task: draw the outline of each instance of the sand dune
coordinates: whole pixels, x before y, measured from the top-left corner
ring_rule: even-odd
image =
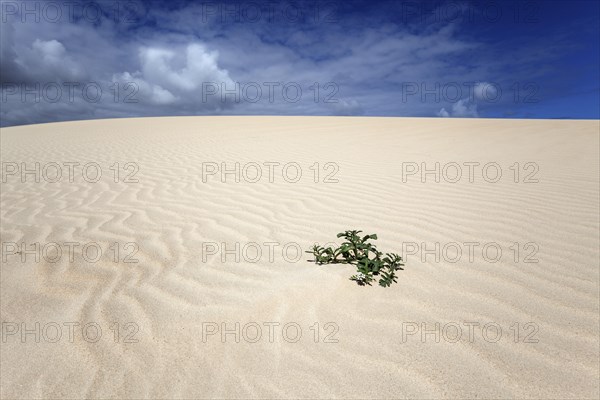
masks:
[[[599,121],[492,120],[306,117],[180,117],[87,121],[4,128],[0,131],[3,180],[1,187],[1,398],[599,398]],[[359,287],[347,279],[354,272],[348,265],[318,266],[296,251],[335,240],[335,234],[348,228],[378,234],[381,250],[403,252],[408,263],[393,287]],[[34,170],[36,161],[41,171],[21,176],[23,167]],[[221,176],[222,165],[234,172]]]

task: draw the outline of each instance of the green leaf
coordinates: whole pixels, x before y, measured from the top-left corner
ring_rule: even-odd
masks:
[[[379,285],[383,287],[389,287],[393,283],[397,282],[395,271],[404,269],[400,267],[405,265],[401,257],[395,253],[387,253],[383,257],[383,253],[378,250],[374,244],[368,242],[369,239],[377,240],[377,234],[372,234],[361,237],[358,235],[363,231],[357,230],[348,230],[344,232],[336,234],[338,238],[342,237],[346,240],[337,248],[329,247],[325,248],[315,244],[311,251],[305,252],[314,255],[314,262],[319,265],[326,264],[343,263],[352,265],[356,267],[358,275],[352,275],[349,279],[355,281],[358,285],[363,286],[367,285],[371,286],[371,282],[375,280],[374,276],[380,276]]]

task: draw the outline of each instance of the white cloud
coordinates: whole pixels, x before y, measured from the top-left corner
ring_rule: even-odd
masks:
[[[467,99],[461,99],[452,105],[451,111],[448,111],[444,108],[440,109],[437,114],[438,116],[443,117],[461,117],[463,118],[468,117],[472,117],[474,118],[479,117],[477,106],[474,102],[471,102]]]
[[[333,110],[335,115],[348,116],[356,115],[360,115],[364,113],[364,111],[362,107],[358,101],[354,99],[340,99],[334,103],[329,103]]]
[[[119,73],[113,75],[113,80],[124,85],[130,83],[135,84],[139,91],[138,99],[142,102],[146,102],[156,105],[166,105],[176,103],[186,106],[193,105],[195,109],[214,109],[219,107],[215,104],[221,97],[209,98],[210,101],[204,102],[202,97],[203,83],[216,82],[218,87],[223,84],[230,88],[234,87],[234,83],[227,70],[220,68],[218,64],[218,51],[208,51],[205,45],[198,43],[190,43],[185,46],[175,49],[166,49],[162,47],[144,47],[139,49],[139,67],[141,71]]]
[[[442,108],[435,114],[440,117],[459,117],[466,118],[468,117],[475,118],[479,117],[478,106],[478,102],[485,102],[496,101],[499,94],[496,84],[485,82],[477,82],[473,87],[473,92],[471,96],[459,100],[453,103],[449,111],[444,108]]]
[[[68,54],[67,50],[62,42],[54,39],[50,40],[35,39],[29,46],[18,47],[14,46],[11,50],[11,43],[2,43],[2,47],[7,46],[9,50],[2,52],[2,64],[7,63],[10,68],[17,69],[9,74],[19,76],[28,81],[38,82],[36,83],[75,81],[81,79],[85,76],[84,68]],[[7,40],[14,40],[11,36]]]
[[[208,51],[204,45],[197,43],[190,43],[185,50],[185,60],[180,59],[179,52],[167,49],[149,47],[140,49],[140,59],[143,77],[147,80],[170,90],[191,91],[201,88],[203,82],[216,82],[233,83],[227,70],[218,67],[218,51]],[[178,64],[183,66],[178,69]]]
[[[483,82],[479,82],[474,85],[473,90],[474,96],[476,100],[491,101],[495,101],[499,95],[498,88],[497,84],[493,83]]]
[[[140,98],[147,100],[149,103],[157,105],[163,105],[175,103],[178,99],[170,91],[163,88],[159,85],[148,82],[144,80],[140,72],[136,72],[131,75],[128,71],[123,73],[113,75],[113,82],[119,83],[121,88],[129,93],[135,92],[132,97],[137,100]]]
[[[450,113],[444,108],[443,108],[436,114],[440,117],[450,117]]]

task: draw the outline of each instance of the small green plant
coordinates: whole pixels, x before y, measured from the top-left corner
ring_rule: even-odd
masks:
[[[393,283],[397,282],[396,277],[396,271],[403,269],[404,264],[402,258],[398,254],[392,253],[386,253],[384,257],[382,252],[378,251],[375,245],[367,241],[371,239],[376,240],[378,235],[374,234],[362,236],[359,235],[362,231],[353,230],[340,233],[336,237],[346,239],[338,248],[329,247],[325,248],[314,244],[312,250],[306,252],[314,255],[314,262],[320,265],[325,264],[345,263],[356,266],[358,274],[350,276],[350,280],[356,281],[359,286],[370,285],[378,277],[380,277],[378,284],[383,287],[388,287]]]

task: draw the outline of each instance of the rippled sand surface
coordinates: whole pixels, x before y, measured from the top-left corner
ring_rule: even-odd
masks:
[[[307,117],[180,117],[88,121],[5,128],[0,130],[3,179],[0,196],[2,253],[0,303],[2,326],[0,381],[2,398],[575,398],[599,398],[599,121],[492,120]],[[334,240],[336,234],[348,228],[377,234],[380,250],[404,252],[407,264],[393,287],[359,287],[348,279],[354,270],[348,265],[318,266],[297,251]],[[37,161],[41,172],[21,176],[22,166],[34,170]]]

